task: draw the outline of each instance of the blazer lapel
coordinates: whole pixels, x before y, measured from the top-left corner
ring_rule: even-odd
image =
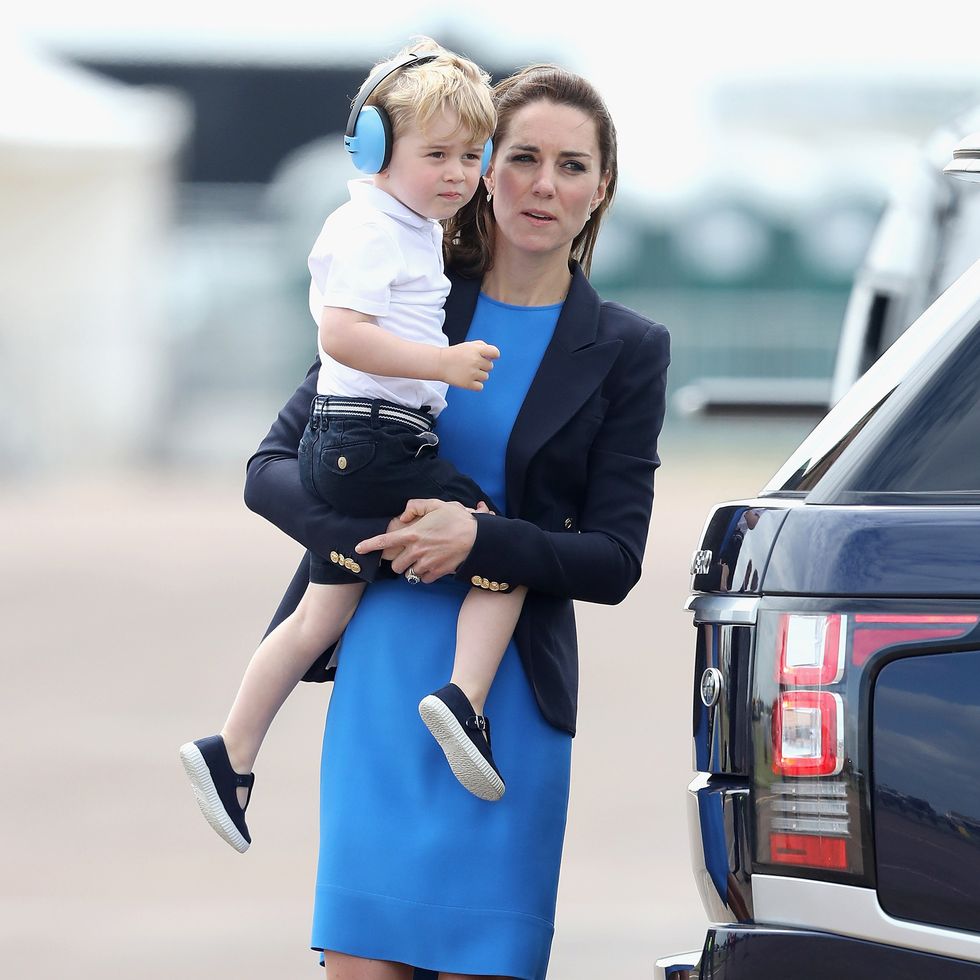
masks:
[[[527,468],[536,453],[575,413],[603,381],[621,346],[620,340],[595,343],[601,301],[576,262],[572,264],[573,278],[553,335],[514,423],[507,447],[505,473],[508,514],[519,517],[524,493]],[[445,305],[444,330],[451,345],[465,341],[480,291],[480,280],[455,277]]]
[[[553,335],[517,416],[508,443],[505,473],[508,513],[519,517],[523,500],[527,468],[534,456],[548,440],[564,426],[602,382],[622,346],[619,340],[595,343],[601,300],[576,262],[572,267],[573,278]]]

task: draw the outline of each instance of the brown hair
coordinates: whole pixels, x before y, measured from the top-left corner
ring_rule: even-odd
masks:
[[[529,105],[541,101],[578,108],[594,120],[599,147],[601,172],[609,174],[605,195],[572,243],[571,257],[579,262],[585,273],[589,274],[595,245],[603,216],[611,204],[616,188],[618,171],[616,130],[608,109],[596,89],[584,78],[552,64],[536,64],[524,68],[494,86],[494,97],[497,113],[497,126],[493,137],[495,146],[501,145],[514,113]],[[464,276],[481,277],[492,267],[495,226],[492,209],[484,194],[478,193],[446,224],[446,264]]]
[[[419,37],[394,56],[398,59],[410,53],[437,55],[434,60],[392,73],[377,86],[365,104],[382,107],[390,118],[396,139],[413,120],[424,133],[432,120],[446,108],[455,112],[460,121],[461,130],[466,139],[482,144],[494,130],[496,118],[488,75],[473,62],[446,49],[430,38]]]

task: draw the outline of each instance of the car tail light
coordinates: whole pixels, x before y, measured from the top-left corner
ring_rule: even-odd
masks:
[[[790,614],[780,616],[778,641],[779,653],[778,662],[779,680],[786,685],[808,686],[836,683],[843,673],[846,638],[846,617],[838,614],[828,615],[810,615]]]
[[[778,700],[773,713],[773,770],[778,774],[790,776],[810,776],[833,775],[839,773],[843,764],[843,703],[840,695],[831,692],[791,690],[783,693]]]
[[[977,624],[978,617],[974,615],[961,615],[913,614],[901,615],[859,614],[855,617],[852,657],[854,667],[861,667],[872,654],[885,647],[901,643],[930,641],[939,639],[960,637],[971,631]]]
[[[800,834],[779,834],[773,833],[769,839],[774,861],[781,863],[823,868],[842,869],[846,868],[846,848],[844,839]]]
[[[867,706],[869,695],[860,682],[880,651],[900,645],[925,646],[962,637],[975,630],[980,614],[931,610],[894,612],[857,608],[849,601],[846,611],[760,611],[754,655],[752,712],[754,765],[753,798],[756,824],[755,847],[756,864],[781,869],[815,869],[838,880],[866,879],[869,825],[867,815],[866,750],[860,740],[862,695]]]

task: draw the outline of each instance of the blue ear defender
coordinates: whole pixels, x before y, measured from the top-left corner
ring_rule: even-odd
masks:
[[[387,62],[379,66],[366,82],[352,107],[345,133],[344,144],[356,169],[365,174],[375,174],[384,170],[390,163],[394,140],[393,128],[388,114],[379,106],[366,106],[365,103],[381,83],[390,75],[409,66],[427,63],[435,59],[437,55],[411,53],[402,58]],[[481,161],[481,175],[486,173],[492,154],[492,140],[486,140]]]
[[[390,162],[393,145],[393,128],[387,113],[379,106],[364,106],[367,101],[381,83],[391,74],[412,65],[424,64],[436,59],[436,54],[419,55],[413,52],[403,57],[382,64],[371,75],[352,105],[345,133],[344,143],[356,168],[365,174],[375,174],[385,169]]]
[[[488,139],[484,147],[481,162],[481,176],[485,175],[489,167],[491,161],[493,150],[493,143],[492,139]]]
[[[345,135],[345,146],[356,169],[367,174],[376,174],[383,170],[390,160],[393,137],[392,127],[387,112],[375,106],[366,106],[360,110],[355,124],[354,135]]]

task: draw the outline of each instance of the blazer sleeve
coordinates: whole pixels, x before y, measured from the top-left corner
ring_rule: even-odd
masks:
[[[301,482],[297,459],[299,442],[306,425],[311,403],[316,394],[316,382],[319,364],[316,360],[304,381],[280,412],[271,429],[247,463],[244,497],[248,508],[264,517],[315,554],[328,555],[332,551],[353,556],[355,545],[363,539],[385,532],[389,518],[353,518],[336,511],[305,489]],[[372,582],[378,573],[380,551],[358,557],[361,570],[358,577]]]
[[[669,335],[662,325],[651,323],[639,342],[623,353],[603,391],[610,400],[602,424],[589,451],[587,488],[579,519],[580,533],[546,530],[528,521],[493,515],[475,515],[478,536],[469,555],[455,574],[463,582],[477,575],[561,597],[608,604],[621,602],[639,579],[654,495],[654,473],[659,464],[657,444],[665,413],[666,374],[669,361]]]

